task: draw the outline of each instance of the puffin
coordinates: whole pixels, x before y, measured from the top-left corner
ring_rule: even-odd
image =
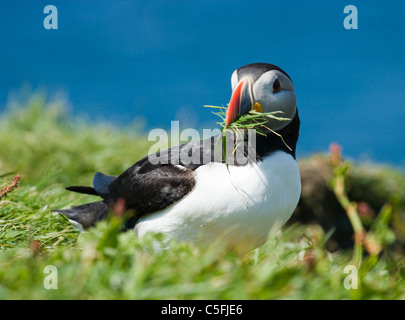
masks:
[[[165,237],[159,249],[169,247],[170,240],[216,245],[241,252],[249,252],[265,243],[272,228],[281,228],[290,218],[298,203],[301,191],[300,173],[296,159],[296,152],[300,123],[294,86],[290,76],[278,66],[266,63],[252,63],[236,69],[231,76],[232,93],[224,121],[226,130],[209,138],[190,142],[152,153],[141,159],[118,176],[96,172],[92,186],[69,186],[66,190],[97,196],[101,200],[66,209],[53,211],[61,213],[77,226],[85,230],[94,226],[99,221],[107,218],[118,205],[127,213],[123,219],[123,230],[134,230],[138,236],[142,237],[149,233],[162,233]],[[266,118],[265,129],[259,132],[244,129],[242,134],[228,128],[241,117],[253,110],[258,113],[280,112],[284,116],[282,121],[276,118]],[[224,137],[227,143],[223,145]]]

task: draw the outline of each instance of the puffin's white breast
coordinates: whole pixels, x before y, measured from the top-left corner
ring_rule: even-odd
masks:
[[[264,158],[262,162],[241,166],[227,166],[221,163],[212,163],[201,166],[195,170],[196,185],[192,192],[175,204],[165,209],[140,219],[135,228],[138,235],[142,237],[148,232],[160,232],[171,238],[181,241],[194,241],[201,240],[206,243],[218,241],[242,250],[251,250],[265,242],[269,231],[276,222],[282,225],[288,220],[296,207],[300,196],[301,189],[299,169],[296,160],[290,155],[280,150]]]

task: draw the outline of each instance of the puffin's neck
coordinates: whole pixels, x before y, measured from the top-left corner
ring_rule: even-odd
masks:
[[[266,155],[272,152],[280,150],[284,151],[290,154],[295,158],[296,156],[296,146],[298,139],[299,135],[300,121],[298,113],[298,109],[295,115],[291,122],[285,127],[275,132],[281,136],[279,136],[270,131],[266,133],[266,137],[260,134],[256,134],[256,151],[258,159],[260,159]]]

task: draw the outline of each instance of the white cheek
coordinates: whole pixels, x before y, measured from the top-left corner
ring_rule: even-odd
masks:
[[[272,93],[272,87],[266,85],[254,88],[254,95],[255,101],[259,103],[262,107],[264,112],[269,112],[280,111],[284,113],[276,116],[279,116],[291,119],[293,118],[296,112],[296,97],[294,91],[283,90],[277,93]],[[278,130],[286,125],[291,121],[270,120],[270,127],[274,130]]]
[[[280,109],[275,109],[280,105],[281,105],[282,100],[279,95],[273,94],[272,90],[272,86],[273,85],[260,83],[261,84],[255,83],[253,90],[254,98],[256,102],[260,103],[263,108],[263,112],[269,112],[278,110]]]
[[[261,104],[269,104],[273,102],[274,102],[275,98],[271,92],[272,92],[272,88],[270,85],[266,85],[260,84],[260,85],[256,82],[253,87],[253,93],[255,101]]]
[[[295,115],[296,107],[296,96],[294,92],[292,91],[288,91],[284,90],[275,95],[277,98],[275,102],[275,104],[279,109],[277,110],[280,110],[284,112],[287,117],[290,117]]]

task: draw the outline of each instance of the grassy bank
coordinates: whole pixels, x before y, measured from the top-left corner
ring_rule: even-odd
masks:
[[[58,214],[51,212],[51,208],[62,208],[95,200],[90,196],[73,194],[64,190],[65,186],[76,184],[90,185],[94,173],[99,170],[109,174],[118,174],[146,154],[149,147],[146,137],[132,127],[119,128],[106,124],[92,124],[73,118],[59,102],[46,102],[42,96],[34,96],[20,106],[14,106],[2,115],[0,121],[0,187],[8,188],[17,172],[21,177],[21,183],[0,199],[0,299],[263,299],[405,299],[405,261],[403,256],[405,179],[402,173],[390,168],[342,162],[331,164],[321,156],[299,162],[303,172],[311,169],[314,161],[321,161],[315,165],[315,171],[322,172],[322,189],[334,200],[315,201],[312,194],[321,187],[307,183],[297,218],[280,232],[271,232],[267,243],[258,249],[242,257],[232,252],[221,254],[186,244],[174,243],[171,250],[156,254],[151,248],[159,236],[139,240],[133,232],[119,233],[120,222],[114,217],[82,235],[68,221]],[[353,229],[343,204],[333,190],[339,182],[344,184],[340,196],[347,197],[363,230],[363,237],[357,244],[357,251],[361,245],[361,259],[357,262],[353,248]],[[46,266],[56,266],[57,278],[51,278]],[[357,277],[352,272],[348,265],[356,265]],[[345,245],[330,246],[332,241],[339,243],[346,240]],[[350,226],[346,233],[339,225]],[[327,167],[320,171],[321,162]],[[323,209],[327,204],[330,215]],[[333,222],[330,228],[326,222]]]

